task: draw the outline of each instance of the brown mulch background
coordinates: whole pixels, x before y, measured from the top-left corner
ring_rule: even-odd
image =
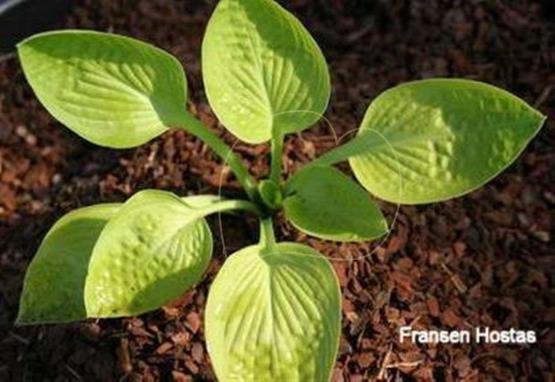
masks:
[[[300,0],[281,2],[298,15],[319,42],[329,62],[335,88],[327,115],[338,136],[356,127],[370,101],[384,89],[405,81],[434,76],[459,76],[487,81],[516,93],[550,116],[550,121],[517,162],[494,181],[464,198],[428,206],[402,207],[393,234],[385,241],[359,245],[330,243],[304,237],[281,221],[280,238],[305,242],[333,258],[343,289],[343,335],[333,380],[357,382],[382,378],[393,381],[431,380],[444,381],[554,381],[555,324],[553,227],[555,162],[555,8],[550,1],[440,1]],[[0,381],[191,381],[214,381],[203,337],[203,311],[209,285],[227,255],[257,239],[256,225],[234,217],[224,219],[224,246],[216,218],[211,220],[217,243],[214,259],[206,280],[172,306],[135,318],[92,321],[83,323],[13,328],[23,275],[44,234],[57,218],[76,207],[100,202],[122,201],[141,188],[162,188],[182,194],[216,192],[222,169],[224,193],[237,194],[236,185],[229,172],[201,142],[181,132],[171,132],[135,150],[112,151],[89,144],[55,122],[34,98],[15,58],[0,63]],[[191,107],[208,125],[223,133],[206,103],[200,75],[200,42],[215,1],[123,0],[82,0],[61,26],[107,30],[147,40],[172,52],[185,64],[190,84]],[[470,328],[489,325],[493,330],[515,328],[538,331],[539,343],[531,345],[417,345],[399,342],[398,327],[410,323],[419,328]],[[332,132],[324,123],[288,140],[286,168],[291,169],[335,145]],[[267,147],[235,146],[258,176],[265,174]],[[391,220],[396,206],[382,204]]]

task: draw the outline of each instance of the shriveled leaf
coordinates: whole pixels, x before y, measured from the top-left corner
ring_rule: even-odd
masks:
[[[204,82],[210,104],[221,121],[231,132],[241,139],[250,143],[263,143],[275,135],[301,131],[319,120],[327,105],[330,94],[330,80],[326,62],[317,44],[298,20],[273,0],[221,0],[218,5],[208,25],[202,48],[202,65]]]
[[[463,195],[481,186],[494,177],[514,161],[542,126],[545,117],[516,96],[493,86],[474,81],[455,79],[431,79],[404,84],[384,92],[370,106],[362,123],[359,135],[365,139],[372,138],[367,151],[350,159],[350,164],[357,178],[367,190],[385,200],[407,204],[431,203]]]
[[[117,212],[122,204],[101,204],[75,210],[62,217],[50,230],[41,244],[26,273],[17,321],[18,324],[26,324],[64,322],[85,319],[87,315],[84,299],[85,280],[89,263],[93,248],[102,230],[110,218]]]
[[[196,209],[172,194],[162,191],[146,190],[138,193],[126,202],[117,214],[110,221],[102,232],[94,248],[85,288],[85,298],[87,313],[89,317],[113,317],[139,314],[156,308],[178,297],[201,279],[209,263],[212,253],[212,236],[205,219]]]
[[[258,245],[245,248],[228,258],[211,287],[206,308],[206,336],[208,349],[218,380],[223,381],[329,381],[337,352],[341,325],[340,289],[335,274],[328,260],[312,248],[294,243],[280,243],[268,250]]]
[[[177,116],[183,113],[186,99],[186,82],[182,67],[174,57],[162,50],[140,41],[118,35],[89,31],[66,30],[38,34],[18,44],[18,52],[25,75],[40,101],[55,118],[82,137],[98,145],[121,148],[138,146],[157,136],[175,123]]]
[[[337,169],[330,167],[308,167],[295,174],[288,182],[286,188],[286,197],[284,202],[285,214],[295,227],[308,234],[324,239],[340,241],[364,241],[379,237],[388,231],[387,223],[378,207],[371,199],[365,190]]]

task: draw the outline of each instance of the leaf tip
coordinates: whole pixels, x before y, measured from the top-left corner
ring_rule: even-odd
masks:
[[[16,318],[14,322],[14,327],[18,327],[27,326],[36,323],[33,319],[30,318],[26,312],[26,310],[20,307]]]
[[[548,116],[537,109],[533,109],[537,112],[539,119],[539,128],[543,127],[548,118]]]

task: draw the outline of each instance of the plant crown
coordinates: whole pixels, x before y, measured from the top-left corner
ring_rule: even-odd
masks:
[[[208,25],[202,47],[202,74],[209,103],[223,125],[238,138],[250,144],[271,143],[271,170],[266,180],[256,181],[230,147],[186,109],[187,83],[182,65],[169,53],[132,38],[86,30],[65,30],[38,34],[18,44],[18,54],[27,79],[41,103],[60,122],[91,143],[114,148],[136,148],[170,129],[181,129],[202,140],[229,166],[246,192],[246,199],[229,200],[213,195],[181,197],[166,191],[142,190],[123,203],[102,204],[80,208],[63,216],[48,232],[27,271],[17,320],[19,324],[53,323],[91,318],[137,315],[160,307],[179,297],[201,279],[212,259],[212,238],[206,215],[240,210],[260,217],[260,242],[234,253],[224,264],[211,287],[206,308],[205,331],[209,353],[218,379],[225,380],[329,381],[337,351],[341,325],[341,299],[338,281],[328,259],[307,245],[275,241],[271,217],[280,209],[295,228],[311,236],[333,241],[366,241],[383,236],[390,230],[378,206],[367,193],[397,204],[424,204],[459,197],[483,185],[512,163],[541,128],[545,117],[516,96],[488,84],[462,79],[429,79],[402,84],[384,92],[371,103],[355,138],[315,159],[286,180],[282,179],[282,152],[285,135],[305,130],[320,119],[330,99],[331,87],[326,61],[316,42],[298,20],[273,0],[221,0]],[[347,159],[358,182],[332,166]]]

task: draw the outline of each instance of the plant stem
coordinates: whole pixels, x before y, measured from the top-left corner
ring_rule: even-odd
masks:
[[[363,134],[359,134],[347,142],[330,150],[306,165],[307,166],[319,166],[324,167],[333,165],[359,155],[371,152],[385,145],[394,151],[393,147],[385,137],[375,131],[370,131]]]
[[[270,248],[274,246],[276,242],[275,237],[273,226],[273,221],[271,217],[267,217],[269,218],[262,219],[260,223],[260,238],[259,240],[260,244],[266,248]]]
[[[229,146],[220,138],[206,127],[197,119],[187,112],[180,115],[178,127],[200,139],[210,147],[224,162],[224,164],[228,164],[240,183],[247,193],[250,199],[254,200],[257,190],[257,186],[256,182],[252,177],[245,166]]]
[[[252,202],[245,200],[226,200],[224,201],[218,202],[208,205],[197,210],[201,215],[206,216],[214,213],[223,212],[234,210],[240,210],[252,213],[259,217],[262,216],[262,212],[258,206]]]
[[[274,182],[276,185],[280,185],[281,172],[283,145],[284,137],[282,133],[278,133],[271,139],[271,165],[270,180]]]

